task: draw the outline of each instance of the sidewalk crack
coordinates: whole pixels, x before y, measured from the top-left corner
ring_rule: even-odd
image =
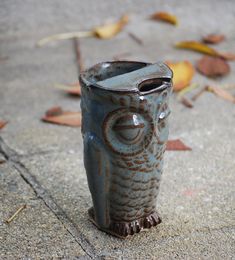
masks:
[[[27,169],[23,163],[18,160],[19,157],[17,153],[6,144],[0,136],[0,151],[8,162],[15,168],[22,178],[32,189],[37,197],[41,199],[44,203],[62,224],[70,235],[71,235],[80,246],[89,258],[95,259],[97,255],[96,251],[94,247],[81,231],[78,230],[76,226],[73,222],[67,215],[61,207],[56,203],[52,197],[48,192],[39,182],[34,175],[30,173],[29,169]]]

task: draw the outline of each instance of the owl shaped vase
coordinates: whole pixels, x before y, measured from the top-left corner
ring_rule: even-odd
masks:
[[[156,199],[158,194],[162,171],[164,153],[168,136],[168,122],[169,110],[168,103],[172,88],[172,71],[163,63],[150,64],[141,62],[121,61],[100,63],[83,72],[80,76],[80,81],[82,88],[81,104],[82,114],[82,132],[84,144],[84,162],[90,191],[92,196],[93,207],[88,210],[91,221],[100,229],[113,235],[123,238],[138,233],[144,229],[148,229],[159,224],[161,220],[156,210]]]

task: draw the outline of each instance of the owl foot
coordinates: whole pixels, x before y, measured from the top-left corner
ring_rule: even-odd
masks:
[[[93,208],[90,208],[88,211],[90,219],[99,229],[117,237],[124,239],[131,235],[133,235],[142,231],[146,229],[148,229],[161,223],[161,219],[158,215],[157,212],[154,212],[149,215],[130,222],[118,222],[111,220],[111,222],[108,229],[106,228],[99,227],[95,221]]]

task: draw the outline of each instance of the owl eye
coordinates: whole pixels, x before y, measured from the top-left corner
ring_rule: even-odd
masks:
[[[145,127],[144,123],[137,115],[133,114],[131,115],[125,115],[119,118],[116,122],[113,127],[114,132],[115,132],[117,137],[120,141],[125,143],[128,144],[133,144],[139,141],[144,131],[144,127]]]

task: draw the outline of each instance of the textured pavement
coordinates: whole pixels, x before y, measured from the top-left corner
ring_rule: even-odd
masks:
[[[105,41],[92,38],[81,40],[81,49],[84,66],[88,67],[100,61],[111,60],[117,55],[124,54],[123,59],[151,61],[180,60],[187,59],[194,63],[200,58],[200,54],[172,48],[175,42],[183,40],[197,40],[209,33],[222,33],[226,35],[226,41],[216,46],[217,49],[235,53],[235,1],[219,1],[167,1],[120,1],[50,1],[33,1],[26,0],[23,5],[20,1],[0,1],[0,65],[0,119],[9,120],[8,126],[0,130],[0,159],[6,159],[6,163],[0,165],[0,259],[48,259],[52,258],[73,259],[87,259],[91,258],[114,259],[233,259],[235,254],[234,182],[235,164],[235,108],[233,104],[218,98],[209,93],[203,94],[195,103],[194,108],[188,109],[178,102],[174,95],[171,100],[170,139],[181,138],[193,151],[181,152],[166,152],[164,170],[158,202],[158,210],[163,220],[161,224],[155,228],[125,240],[117,239],[97,230],[88,220],[87,211],[91,204],[83,162],[83,148],[80,129],[43,123],[40,119],[46,110],[52,106],[59,105],[68,110],[80,111],[79,99],[70,97],[54,87],[54,83],[74,83],[78,77],[75,54],[72,40],[51,43],[41,48],[35,47],[35,43],[43,37],[55,33],[89,29],[107,20],[114,19],[126,12],[131,13],[131,21],[123,31],[113,39]],[[179,17],[180,25],[176,27],[162,23],[155,23],[145,18],[152,13],[161,10],[172,12]],[[203,86],[208,83],[225,84],[235,84],[235,62],[231,62],[231,73],[222,79],[210,80],[197,73],[192,81]],[[23,204],[28,205],[9,225],[4,222]],[[143,40],[143,45],[139,45],[128,36],[128,32],[134,33]]]

